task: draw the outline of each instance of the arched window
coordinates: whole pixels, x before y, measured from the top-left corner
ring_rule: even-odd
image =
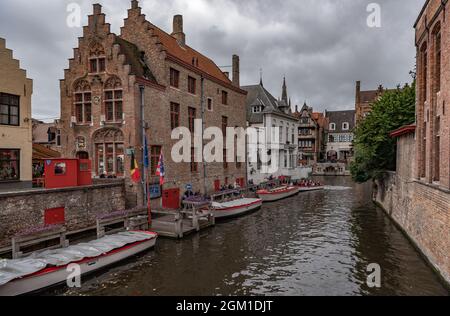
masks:
[[[91,45],[89,59],[89,72],[92,73],[100,73],[105,72],[106,68],[106,62],[105,53],[102,45],[98,43],[93,43],[95,44]]]
[[[441,90],[441,31],[440,24],[438,24],[435,29],[434,32],[435,55],[435,91],[438,92]]]
[[[342,129],[345,130],[349,130],[349,123],[348,122],[344,122],[342,125]]]
[[[125,169],[124,135],[121,130],[113,128],[106,128],[96,131],[92,138],[95,146],[94,150],[95,150],[94,156],[96,173],[98,176],[105,175],[114,175],[120,177],[124,175]]]
[[[336,124],[334,123],[330,123],[329,127],[331,131],[332,129],[332,131],[336,130]]]
[[[105,99],[104,97],[105,103],[105,117],[107,122],[121,122],[123,119],[123,93],[121,81],[118,77],[110,77],[106,82],[104,87]]]
[[[84,80],[80,80],[75,83],[74,88],[75,93],[74,96],[74,102],[76,122],[80,124],[88,123],[92,123],[92,99],[91,88],[88,82]]]

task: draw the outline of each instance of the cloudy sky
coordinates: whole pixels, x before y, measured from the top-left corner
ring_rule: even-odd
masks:
[[[150,21],[170,33],[173,14],[183,14],[188,45],[202,52],[222,66],[230,65],[232,53],[241,55],[241,83],[245,85],[259,83],[260,69],[263,69],[264,85],[277,97],[281,95],[282,77],[287,76],[288,92],[294,104],[302,105],[305,100],[318,111],[354,108],[355,80],[361,80],[363,89],[375,89],[380,83],[389,88],[412,80],[408,72],[414,68],[415,56],[413,24],[425,0],[206,0],[140,0],[140,5]],[[93,3],[101,3],[114,32],[118,33],[130,4],[130,0],[0,0],[0,36],[7,39],[7,47],[14,50],[14,56],[21,60],[21,66],[28,70],[28,76],[34,80],[33,116],[40,119],[50,119],[59,117],[59,82],[77,43],[77,37],[82,35],[82,29],[77,27],[71,28],[67,25],[67,6],[72,3],[80,4],[82,15],[82,25],[87,24],[87,15],[91,13]],[[381,28],[370,28],[367,23],[368,16],[367,7],[372,2],[379,4],[381,9]]]

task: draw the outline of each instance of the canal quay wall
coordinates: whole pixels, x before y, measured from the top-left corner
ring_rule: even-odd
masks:
[[[450,191],[436,185],[426,183],[421,180],[414,180],[415,161],[410,157],[415,157],[415,150],[414,133],[399,138],[398,142],[397,163],[397,172],[387,172],[383,179],[375,181],[374,201],[385,210],[388,215],[393,219],[446,281],[450,285]]]
[[[69,234],[95,229],[97,216],[125,209],[125,188],[123,180],[117,180],[101,184],[97,184],[90,186],[70,188],[44,190],[46,189],[31,190],[0,193],[0,253],[8,252],[11,246],[11,238],[18,234],[40,227],[44,227],[46,223],[46,211],[64,208],[64,210],[58,214],[56,219],[60,221],[66,227]]]

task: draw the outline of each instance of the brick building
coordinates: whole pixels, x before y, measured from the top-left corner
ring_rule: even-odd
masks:
[[[355,107],[356,115],[356,125],[367,116],[371,112],[374,102],[378,100],[385,92],[390,90],[385,89],[382,85],[379,85],[378,89],[374,90],[361,90],[361,82],[357,80],[356,85]]]
[[[415,176],[429,184],[434,183],[443,188],[450,189],[450,119],[448,107],[450,100],[450,82],[447,78],[450,73],[450,33],[448,29],[450,22],[445,17],[445,11],[448,7],[448,3],[434,0],[427,1],[415,24],[417,55],[417,82],[416,105],[417,128],[416,135],[416,158],[417,164]]]
[[[376,181],[375,199],[402,228],[446,281],[450,282],[450,159],[449,153],[450,144],[450,120],[448,106],[450,102],[450,94],[448,90],[450,82],[447,78],[450,73],[450,38],[449,23],[444,12],[449,9],[447,1],[427,0],[415,24],[417,57],[416,112],[416,124],[403,127],[391,133],[391,136],[397,138],[397,169],[382,180]]]
[[[33,81],[27,78],[27,72],[20,68],[20,62],[13,58],[13,52],[6,47],[6,41],[0,37],[0,190],[4,189],[8,190],[16,188],[22,188],[31,187],[32,183],[32,131],[31,108],[31,98],[33,91]]]
[[[194,129],[194,119],[204,118],[205,127],[246,127],[245,101],[247,93],[239,88],[239,56],[233,56],[233,76],[232,80],[210,59],[188,46],[181,16],[174,16],[173,32],[168,34],[147,20],[137,1],[133,0],[120,35],[112,34],[99,4],[95,4],[93,14],[89,16],[89,24],[84,27],[82,36],[61,82],[61,123],[63,156],[93,159],[93,176],[110,175],[127,178],[128,202],[129,206],[141,203],[142,187],[130,182],[130,155],[134,151],[142,169],[142,118],[145,123],[150,159],[150,176],[153,183],[159,182],[155,175],[160,153],[164,153],[166,173],[164,189],[172,204],[179,196],[179,189],[183,190],[187,184],[192,184],[194,191],[211,191],[225,183],[232,183],[237,179],[245,182],[246,175],[245,164],[235,163],[211,163],[207,164],[186,162],[176,163],[172,161],[171,153],[172,147],[178,140],[171,140],[171,133],[174,128],[182,126]]]

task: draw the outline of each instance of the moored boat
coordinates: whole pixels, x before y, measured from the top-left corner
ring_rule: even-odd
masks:
[[[212,205],[214,213],[216,219],[223,219],[240,216],[258,209],[262,207],[262,199],[246,198],[241,198],[234,200],[220,203],[216,202],[213,202]]]
[[[309,186],[311,187],[303,186],[298,186],[300,190],[299,192],[306,192],[313,191],[324,190],[325,187],[323,186]]]
[[[81,275],[93,272],[110,265],[118,262],[154,247],[157,239],[157,234],[152,232],[142,231],[130,231],[120,233],[89,242],[63,248],[34,253],[22,259],[8,260],[0,260],[0,296],[14,296],[33,292],[66,282],[73,271],[69,271],[68,267],[75,263],[79,266]]]
[[[272,202],[287,198],[295,195],[299,193],[300,190],[301,189],[295,186],[282,186],[284,187],[280,187],[273,189],[266,189],[257,191],[257,195],[264,201],[262,202]]]

